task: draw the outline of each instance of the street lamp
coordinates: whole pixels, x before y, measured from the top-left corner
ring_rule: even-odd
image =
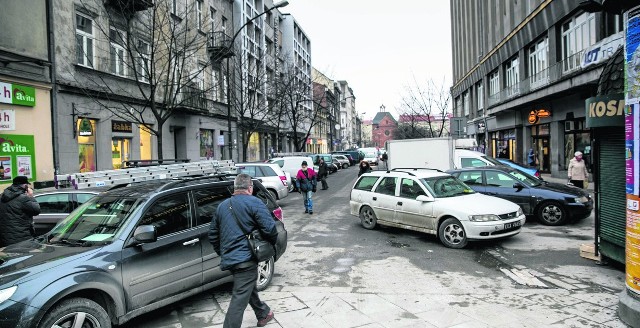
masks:
[[[231,90],[229,62],[229,59],[227,59],[227,112],[228,134],[229,142],[228,140],[229,148],[229,158],[232,159],[233,148],[233,144],[231,142]],[[234,44],[235,40],[246,26],[260,17],[275,9],[280,8],[287,6],[289,2],[285,0],[274,4],[274,6],[266,10],[250,19],[243,24],[235,33],[229,42],[229,48],[235,48]]]

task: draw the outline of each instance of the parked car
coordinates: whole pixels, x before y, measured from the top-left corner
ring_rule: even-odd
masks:
[[[343,169],[349,168],[351,165],[351,161],[345,156],[347,155],[336,154],[332,154],[333,158],[337,160],[340,164]]]
[[[270,192],[275,199],[279,200],[288,196],[289,192],[289,186],[290,180],[280,166],[275,163],[239,163],[235,165],[238,173],[244,173],[261,180],[262,185]]]
[[[342,163],[337,159],[336,158],[332,158],[332,161],[329,166],[331,171],[334,171],[331,173],[334,173],[343,168]]]
[[[375,171],[361,175],[352,188],[350,199],[350,213],[359,217],[363,228],[372,229],[379,225],[383,225],[435,234],[446,247],[464,248],[470,240],[492,239],[512,236],[518,234],[526,218],[518,205],[502,199],[477,193],[453,176],[436,170],[422,169],[396,169],[389,171]]]
[[[593,207],[593,201],[588,193],[579,188],[543,181],[516,169],[504,166],[487,166],[448,171],[453,175],[457,177],[474,190],[481,193],[506,199],[520,205],[526,215],[536,217],[542,224],[555,226],[564,224],[570,220],[579,220],[587,217],[591,214]]]
[[[0,327],[97,327],[108,328],[114,325],[121,325],[134,317],[170,304],[215,286],[232,281],[231,272],[219,269],[220,260],[208,239],[209,225],[218,205],[233,193],[233,179],[219,176],[145,181],[105,192],[90,199],[61,221],[46,235],[2,248],[0,260]],[[264,291],[274,275],[274,264],[287,249],[287,232],[282,221],[282,211],[269,193],[258,180],[253,180],[255,196],[263,200],[271,212],[279,233],[274,257],[259,264],[257,288]]]
[[[40,207],[40,214],[33,218],[36,235],[41,235],[48,232],[61,220],[65,218],[74,210],[82,204],[102,192],[109,188],[99,187],[97,188],[89,188],[80,190],[68,188],[42,192],[37,192],[34,196]]]
[[[342,151],[338,151],[331,153],[334,154],[341,154],[346,155],[351,157],[350,160],[352,161],[350,165],[356,165],[364,158],[364,154],[361,152],[357,150],[344,150]]]
[[[300,169],[303,161],[307,162],[309,166],[313,165],[313,159],[309,156],[286,156],[282,157],[275,157],[268,160],[267,163],[273,163],[278,165],[285,173],[289,173],[290,178],[289,191],[290,192],[296,191],[296,185],[295,180],[297,173]],[[314,170],[317,171],[317,166],[314,166]]]
[[[509,159],[499,158],[495,160],[497,160],[503,164],[519,170],[530,175],[542,180],[543,180],[539,170],[535,167],[526,166],[522,164],[518,163],[515,162]]]

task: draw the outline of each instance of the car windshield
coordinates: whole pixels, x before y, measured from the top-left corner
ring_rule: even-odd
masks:
[[[493,164],[493,165],[497,165],[499,166],[504,165],[504,164],[494,158],[490,156],[481,156],[483,159]]]
[[[542,184],[539,179],[532,176],[522,171],[515,169],[509,173],[519,181],[526,185],[526,186],[533,187],[538,186]]]
[[[106,244],[111,242],[116,238],[127,219],[134,211],[140,203],[138,199],[109,196],[99,196],[91,199],[82,205],[54,227],[52,231],[46,235],[46,242],[53,244],[64,244],[76,246],[91,246],[97,244]]]
[[[443,176],[439,177],[436,177],[424,179],[420,179],[424,185],[426,185],[432,195],[436,198],[452,197],[473,194],[474,192],[471,188],[458,179],[452,176]]]

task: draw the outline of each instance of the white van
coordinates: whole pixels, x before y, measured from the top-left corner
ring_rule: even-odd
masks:
[[[291,193],[295,188],[295,182],[296,176],[301,167],[302,162],[305,161],[307,162],[309,167],[313,167],[313,168],[317,173],[318,167],[314,165],[311,157],[307,156],[287,156],[283,157],[278,157],[270,159],[266,162],[278,164],[284,172],[289,174],[291,182],[288,187]]]

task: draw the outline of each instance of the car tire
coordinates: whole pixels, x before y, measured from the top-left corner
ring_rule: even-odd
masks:
[[[84,319],[83,323],[79,326],[76,322],[76,326],[86,328],[112,328],[111,321],[106,311],[100,305],[93,301],[85,298],[72,298],[63,301],[55,306],[49,311],[45,315],[38,326],[40,328],[65,327],[69,327],[74,323],[76,319]]]
[[[274,257],[271,257],[269,260],[258,263],[258,276],[256,284],[256,289],[259,291],[264,291],[269,285],[273,277],[274,271]]]
[[[347,169],[349,166],[349,164],[345,163],[343,165],[342,163],[342,168],[345,169]]]
[[[557,226],[565,224],[568,218],[566,211],[560,203],[553,201],[546,201],[541,204],[538,208],[537,213],[537,217],[540,223],[544,225],[553,226]]]
[[[279,199],[277,194],[274,190],[268,189],[269,194],[273,197],[273,199],[277,201]]]
[[[360,211],[360,214],[361,224],[365,229],[369,229],[370,230],[375,228],[377,224],[377,217],[375,213],[371,207],[367,206],[363,206]]]
[[[438,236],[440,240],[446,247],[458,249],[466,247],[468,243],[468,239],[465,230],[460,221],[454,218],[448,218],[443,221],[438,230]]]
[[[288,190],[290,193],[295,191],[296,187],[295,182],[294,180],[291,180],[288,186]]]

